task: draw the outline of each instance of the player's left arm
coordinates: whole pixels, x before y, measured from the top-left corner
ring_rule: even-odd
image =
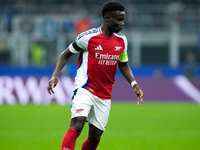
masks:
[[[140,88],[135,79],[131,69],[130,70],[130,65],[129,67],[128,62],[121,62],[119,61],[118,67],[122,74],[131,85],[133,88],[134,92],[136,95],[138,99],[137,102],[137,103],[139,107],[139,102],[140,100],[143,105],[143,97],[144,93],[143,92]]]

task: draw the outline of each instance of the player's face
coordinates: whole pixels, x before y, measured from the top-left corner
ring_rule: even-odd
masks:
[[[123,11],[113,11],[109,16],[108,26],[110,30],[116,33],[117,33],[123,29],[125,17],[125,12]]]

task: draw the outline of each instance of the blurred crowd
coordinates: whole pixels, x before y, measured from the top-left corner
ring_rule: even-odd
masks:
[[[16,49],[16,45],[20,46],[21,45],[19,40],[24,41],[18,36],[28,35],[30,41],[26,48],[21,47],[29,50],[29,55],[32,64],[40,65],[44,63],[44,56],[49,64],[50,60],[54,63],[52,56],[56,56],[55,51],[58,47],[57,45],[63,45],[60,49],[64,48],[74,37],[74,36],[91,27],[97,27],[100,23],[102,19],[100,13],[102,5],[109,0],[0,0],[0,64],[6,62],[10,63],[12,59],[14,64],[24,64],[24,62],[19,62],[14,60],[11,55],[16,56],[10,52]],[[199,16],[200,10],[198,6],[200,5],[200,0],[119,0],[124,3],[126,7],[127,16],[125,25],[127,30],[148,31],[171,31],[172,23],[175,22],[179,24],[180,32],[194,34],[196,36],[199,31],[200,21]],[[196,61],[200,62],[200,41],[192,48],[188,47],[189,51],[195,51]],[[65,40],[60,40],[67,44],[66,45],[55,42],[61,35],[65,34]],[[181,55],[180,63],[188,59]],[[16,58],[16,60],[24,60],[20,58]],[[183,68],[188,68],[188,64]],[[13,37],[17,34],[17,38]],[[43,52],[48,50],[48,53]],[[67,34],[70,33],[70,36]]]
[[[35,5],[52,4],[95,4],[100,5],[109,0],[100,0],[102,1],[96,0],[0,0],[0,4],[1,6],[6,5]],[[169,3],[175,0],[123,0],[121,1],[125,4],[129,3],[134,4],[165,4]],[[185,4],[200,4],[200,0],[177,0]]]

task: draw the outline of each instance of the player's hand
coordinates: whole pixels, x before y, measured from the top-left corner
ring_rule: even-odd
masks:
[[[139,107],[140,100],[143,105],[143,97],[144,93],[143,92],[139,87],[137,84],[132,88],[134,89],[134,93],[135,93],[138,99],[137,100],[137,104]]]
[[[47,88],[49,94],[51,95],[53,93],[54,95],[54,91],[53,88],[55,88],[58,82],[58,77],[56,76],[52,76],[49,82],[49,84]]]

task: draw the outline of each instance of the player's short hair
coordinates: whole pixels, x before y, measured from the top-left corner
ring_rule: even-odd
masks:
[[[113,0],[111,0],[105,3],[104,4],[102,8],[102,16],[104,17],[107,12],[116,11],[125,11],[125,7],[124,6],[121,2]]]

